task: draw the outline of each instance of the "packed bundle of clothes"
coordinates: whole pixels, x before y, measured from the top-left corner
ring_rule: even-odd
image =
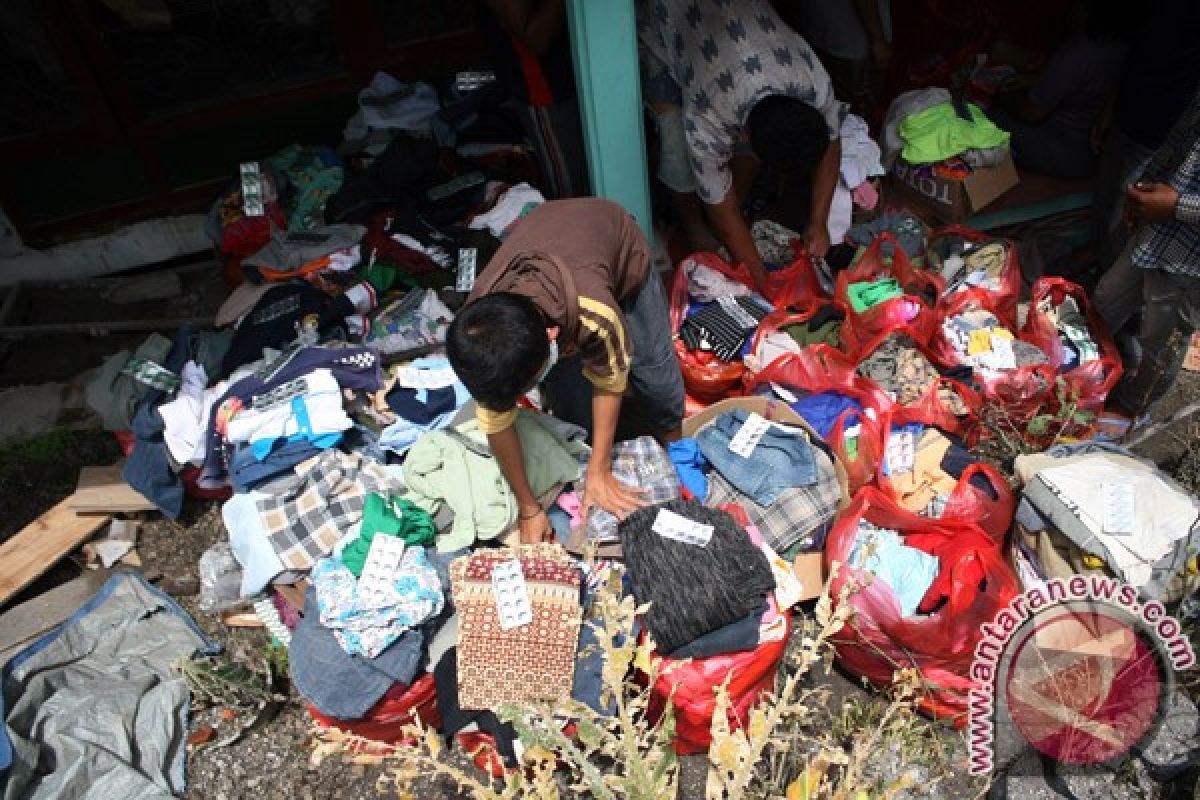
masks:
[[[995,125],[979,107],[943,88],[924,88],[903,93],[893,100],[886,114],[882,139],[883,163],[890,168],[899,158],[911,165],[918,165],[919,172],[938,177],[959,180],[966,178],[975,169],[997,165],[1008,157],[1010,135]]]

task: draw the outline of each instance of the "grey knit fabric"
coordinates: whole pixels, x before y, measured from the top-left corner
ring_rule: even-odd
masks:
[[[708,633],[742,619],[763,605],[766,595],[776,587],[770,567],[763,553],[728,513],[707,507],[695,500],[675,500],[641,509],[629,515],[618,528],[635,599],[639,604],[651,603],[644,621],[660,653],[666,655]],[[656,515],[663,508],[715,528],[711,540],[703,547],[672,540],[658,534],[652,528]]]

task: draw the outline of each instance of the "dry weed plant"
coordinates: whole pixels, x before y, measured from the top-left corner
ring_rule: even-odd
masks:
[[[524,747],[520,769],[510,770],[503,780],[491,780],[446,758],[443,735],[418,723],[411,726],[405,744],[387,747],[332,729],[314,729],[313,763],[334,755],[360,763],[383,763],[387,770],[378,783],[379,792],[406,800],[421,796],[420,787],[448,783],[473,800],[559,800],[566,797],[588,797],[603,800],[658,800],[677,796],[680,764],[672,746],[675,731],[670,699],[657,721],[650,714],[651,687],[681,661],[662,669],[649,640],[637,643],[632,635],[635,617],[646,610],[620,594],[620,577],[616,569],[595,595],[588,623],[596,631],[603,660],[603,703],[611,703],[612,715],[607,717],[569,698],[521,707],[504,706],[496,713],[514,726]],[[912,771],[881,783],[869,766],[881,749],[915,736],[916,725],[936,736],[931,726],[913,716],[918,687],[915,675],[897,672],[897,686],[877,717],[867,720],[854,731],[841,730],[828,719],[828,689],[811,687],[812,668],[831,659],[830,639],[851,619],[852,609],[843,596],[834,609],[827,582],[813,618],[807,618],[794,635],[782,673],[781,688],[751,710],[744,726],[731,731],[728,714],[731,704],[726,685],[716,686],[706,799],[859,800],[889,798],[914,785]],[[562,732],[568,719],[576,724],[574,737]]]

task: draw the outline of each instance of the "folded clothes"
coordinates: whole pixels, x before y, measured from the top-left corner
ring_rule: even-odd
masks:
[[[620,524],[620,534],[633,594],[638,604],[650,603],[644,622],[660,654],[668,655],[707,634],[743,619],[762,606],[775,583],[770,566],[762,551],[728,513],[707,507],[697,500],[676,500],[661,505],[644,507],[627,516]],[[657,515],[664,510],[713,528],[711,538],[703,547],[668,538],[654,530]]]
[[[1002,326],[996,316],[989,311],[977,309],[944,318],[942,325],[943,333],[963,363],[988,375],[993,375],[1004,370],[1047,363],[1049,358],[1038,347],[1015,337],[1010,330]]]
[[[858,313],[862,313],[869,309],[886,301],[894,298],[903,296],[904,292],[895,278],[884,278],[877,280],[852,283],[848,285],[847,291],[853,310]]]
[[[433,520],[429,513],[404,498],[372,492],[364,498],[361,527],[357,537],[342,547],[339,556],[342,563],[355,578],[360,577],[374,539],[377,535],[395,536],[411,546],[424,546],[433,544],[436,532]]]
[[[901,616],[906,618],[915,615],[923,598],[938,575],[939,563],[937,558],[918,549],[907,546],[896,531],[877,527],[865,521],[860,521],[857,537],[848,559],[848,566],[870,573],[888,586],[896,597],[900,607]]]
[[[676,470],[683,487],[687,489],[695,499],[702,500],[707,497],[708,491],[707,473],[709,466],[694,438],[683,438],[667,444],[667,453]]]
[[[788,405],[800,416],[823,438],[827,438],[831,432],[836,421],[847,410],[863,411],[860,403],[847,395],[834,391],[827,391],[803,396]]]
[[[787,489],[812,485],[817,477],[812,447],[806,433],[801,429],[786,428],[776,423],[766,423],[766,427],[747,457],[729,448],[752,415],[744,409],[736,409],[719,415],[696,435],[696,441],[702,453],[715,469],[736,487],[762,505],[770,505]]]
[[[733,299],[722,299],[707,306],[686,318],[680,328],[680,337],[690,350],[709,350],[725,361],[729,361],[741,354],[748,341],[764,317],[772,310],[770,306],[752,296],[746,296]]]
[[[816,467],[816,479],[811,485],[786,489],[770,505],[762,505],[737,489],[719,473],[714,472],[709,477],[709,492],[706,499],[707,504],[715,507],[734,502],[742,507],[767,544],[783,557],[791,559],[801,552],[815,551],[823,547],[826,537],[836,518],[842,498],[842,488],[838,478],[832,453],[823,441],[813,441],[813,456]]]

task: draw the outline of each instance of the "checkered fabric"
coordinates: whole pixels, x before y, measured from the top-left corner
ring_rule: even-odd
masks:
[[[496,710],[503,703],[524,704],[566,697],[571,693],[582,613],[580,603],[581,571],[558,545],[541,544],[478,551],[453,561],[449,567],[454,604],[460,617],[460,636],[457,651],[460,708]],[[517,558],[520,562],[533,616],[532,623],[506,631],[500,628],[491,572],[497,564]]]
[[[1180,193],[1173,220],[1146,226],[1139,234],[1132,256],[1133,263],[1144,268],[1160,268],[1166,271],[1195,278],[1200,276],[1200,92],[1198,92],[1142,172],[1140,180],[1166,182]]]
[[[384,494],[400,490],[403,484],[376,462],[358,455],[329,450],[295,467],[304,478],[299,484],[281,493],[259,500],[256,505],[268,539],[286,569],[305,570],[330,553],[338,540],[361,525],[365,496],[373,492]]]
[[[797,546],[803,551],[813,551],[823,547],[825,539],[837,515],[841,489],[832,459],[822,447],[814,444],[812,451],[817,471],[817,481],[810,486],[787,489],[771,506],[762,506],[736,488],[715,469],[709,475],[709,491],[705,505],[716,507],[727,503],[735,503],[741,506],[767,542],[778,553],[783,554]]]
[[[612,473],[619,481],[643,489],[648,503],[660,503],[681,497],[682,487],[678,474],[665,450],[653,437],[643,436],[636,439],[615,443],[612,453]],[[599,544],[619,541],[617,518],[610,512],[597,508],[590,515],[588,521],[588,537]]]

